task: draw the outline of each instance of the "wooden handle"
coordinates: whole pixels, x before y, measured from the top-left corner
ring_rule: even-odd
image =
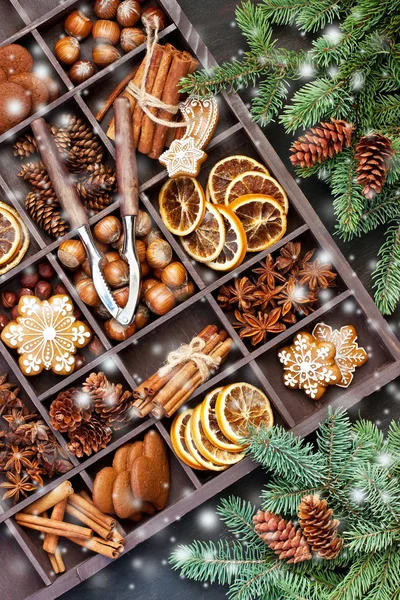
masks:
[[[116,136],[115,134],[116,154],[116,168],[118,188],[118,193],[120,197],[120,211],[122,216],[136,216],[138,213],[138,181],[135,149],[133,137],[132,116],[130,105],[127,98],[121,97],[116,99],[114,103]]]
[[[40,118],[34,120],[31,125],[38,147],[41,157],[46,168],[57,198],[68,217],[72,230],[88,223],[87,213],[81,201],[71,177],[44,119]]]

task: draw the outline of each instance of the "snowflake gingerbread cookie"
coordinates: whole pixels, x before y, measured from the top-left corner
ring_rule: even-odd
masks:
[[[1,339],[9,348],[16,349],[19,355],[19,365],[25,376],[37,375],[44,370],[50,370],[59,375],[69,375],[74,371],[75,365],[74,355],[78,349],[87,345],[93,335],[87,325],[75,319],[74,314],[74,306],[69,296],[62,294],[53,296],[47,301],[40,301],[36,296],[21,296],[18,305],[18,316],[16,320],[8,323],[1,333]]]
[[[329,385],[335,385],[341,382],[342,378],[341,371],[335,361],[336,351],[336,347],[332,342],[326,341],[318,341],[309,332],[298,332],[291,345],[280,350],[278,357],[284,368],[283,380],[285,385],[293,389],[302,389],[312,400],[319,400],[323,395]]]
[[[319,322],[315,327],[312,334],[318,341],[328,341],[333,343],[336,348],[335,362],[339,367],[342,374],[342,382],[335,384],[341,387],[347,388],[353,380],[355,368],[359,367],[366,363],[368,359],[368,355],[365,349],[357,345],[357,333],[355,328],[351,325],[344,326],[339,329],[334,329],[330,326]]]

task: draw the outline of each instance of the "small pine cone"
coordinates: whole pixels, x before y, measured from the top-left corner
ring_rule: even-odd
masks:
[[[101,164],[99,165],[96,164],[96,168],[92,169],[90,175],[83,181],[77,184],[77,189],[83,200],[87,201],[87,200],[99,198],[104,195],[108,195],[114,192],[116,188],[116,173],[112,168],[108,168]]]
[[[361,138],[356,147],[357,177],[357,183],[363,186],[363,193],[366,198],[371,199],[377,194],[381,192],[386,180],[386,176],[390,160],[394,154],[393,146],[391,140],[380,134],[371,134]]]
[[[89,456],[94,452],[95,453],[104,448],[110,443],[112,436],[111,428],[100,422],[96,417],[93,416],[89,421],[85,422],[73,432],[69,435],[70,441],[67,445],[67,450],[72,454],[80,458],[84,456],[84,455]]]
[[[268,511],[264,512],[260,510],[253,517],[254,528],[259,537],[265,542],[267,546],[277,554],[280,560],[285,560],[289,563],[297,563],[312,559],[309,546],[300,529],[293,525],[292,521],[287,521]]]
[[[86,208],[96,213],[100,212],[105,208],[109,206],[113,201],[113,196],[106,194],[104,194],[96,198],[90,198],[87,200],[85,200],[85,204]]]
[[[53,428],[61,432],[74,431],[81,424],[82,418],[82,411],[77,403],[76,398],[78,392],[76,388],[70,388],[65,391],[60,393],[55,400],[51,403],[49,412]]]
[[[37,145],[36,140],[32,134],[27,133],[23,136],[15,143],[13,148],[14,152],[14,156],[18,156],[21,158],[28,158],[32,154],[37,152]],[[60,130],[57,126],[50,125],[49,127],[50,131],[55,138],[56,143],[58,146],[58,134]]]
[[[298,514],[300,521],[300,526],[307,541],[313,551],[318,553],[322,557],[326,559],[333,559],[337,557],[343,546],[343,539],[337,536],[339,521],[332,518],[333,510],[328,508],[327,500],[320,499],[319,495],[308,495],[303,498],[298,510]]]
[[[131,407],[132,401],[132,395],[129,391],[124,392],[121,384],[112,384],[102,372],[90,374],[84,383],[82,389],[93,401],[94,405],[94,409],[99,418],[102,422],[112,426],[116,429],[123,427],[131,418],[128,412]]]
[[[354,126],[342,120],[331,119],[331,122],[323,122],[307,131],[295,141],[293,143],[290,150],[293,154],[289,157],[294,166],[306,167],[309,168],[315,164],[320,163],[328,158],[332,158],[336,154],[341,153],[344,147],[349,147]]]
[[[54,199],[46,197],[47,192],[31,192],[26,196],[25,203],[25,207],[32,220],[34,221],[50,235],[56,238],[65,235],[69,229],[68,223],[62,218],[59,205],[53,202]]]
[[[46,190],[52,187],[47,171],[42,161],[36,163],[32,162],[27,163],[22,166],[18,176],[29,182],[35,189],[42,190]]]

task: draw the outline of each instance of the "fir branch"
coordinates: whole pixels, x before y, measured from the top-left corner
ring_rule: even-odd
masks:
[[[365,199],[362,193],[362,189],[360,185],[356,183],[356,168],[355,153],[353,148],[349,148],[344,150],[337,158],[331,174],[331,187],[334,198],[333,204],[338,223],[338,229],[344,239],[350,239],[358,229],[363,212]]]
[[[400,528],[400,498],[398,494],[397,483],[390,475],[387,469],[377,464],[367,464],[356,470],[353,475],[353,483],[365,492],[365,504],[375,520],[383,524],[394,523]]]
[[[384,446],[384,437],[383,433],[376,425],[376,424],[368,420],[360,419],[352,425],[352,430],[358,440],[364,443],[364,447],[367,446],[368,455],[361,458],[364,460],[373,460],[377,454],[381,452]]]
[[[387,95],[382,95],[375,103],[373,111],[374,119],[377,126],[398,125],[400,122],[400,94],[389,94]]]
[[[244,36],[249,46],[254,53],[260,55],[268,53],[273,45],[271,41],[272,37],[272,30],[265,15],[263,13],[259,5],[255,5],[249,0],[236,8],[235,13],[236,21]]]
[[[286,83],[283,79],[283,75],[284,71],[282,70],[281,72],[275,73],[266,81],[261,82],[259,86],[259,93],[253,100],[251,109],[251,113],[255,121],[264,126],[273,121],[276,116],[278,115],[283,103],[287,96],[288,92],[288,88]]]
[[[365,593],[368,589],[373,581],[376,574],[376,570],[378,561],[374,553],[370,553],[367,557],[361,557],[355,560],[350,569],[347,575],[337,587],[329,596],[329,600],[353,600],[356,598],[363,598]]]
[[[395,597],[399,598],[400,589],[399,585],[400,559],[398,552],[392,550],[389,550],[382,556],[376,578],[367,595],[365,600],[394,600]]]
[[[400,299],[400,218],[396,218],[386,232],[386,240],[379,251],[378,256],[380,257],[375,270],[372,276],[374,283],[373,287],[375,290],[375,301],[380,311],[384,314],[390,314],[394,311],[396,306]]]
[[[217,513],[226,525],[230,532],[234,535],[240,536],[240,539],[244,541],[250,541],[261,549],[265,549],[265,545],[255,531],[252,519],[253,515],[257,512],[255,507],[250,503],[245,501],[238,497],[231,496],[227,499],[221,499],[221,505],[217,508]]]
[[[325,458],[327,467],[326,484],[329,487],[331,480],[336,474],[342,470],[344,464],[346,464],[348,456],[353,444],[351,433],[351,425],[345,409],[341,408],[334,412],[329,407],[327,419],[320,427],[317,433],[317,443],[319,451]]]
[[[274,477],[267,484],[262,493],[263,503],[263,510],[269,510],[277,514],[285,514],[296,515],[298,507],[302,499],[305,495],[321,493],[324,488],[322,487],[316,487],[294,488],[293,484]]]
[[[386,528],[380,527],[376,527],[373,523],[369,522],[367,523],[359,523],[358,526],[350,529],[345,534],[346,549],[356,553],[367,553],[376,552],[388,548],[400,535],[400,527],[390,527]]]
[[[350,239],[354,236],[360,236],[376,229],[379,225],[386,224],[393,220],[400,213],[400,196],[398,190],[387,189],[372,200],[365,199],[363,210],[357,225],[352,232],[347,232],[342,236],[346,239]]]
[[[305,487],[318,485],[322,480],[325,471],[323,457],[318,453],[313,452],[313,447],[279,426],[268,428],[262,426],[257,429],[252,427],[249,431],[247,453],[265,468],[272,470],[279,476],[285,476],[288,481],[295,484],[304,485]]]

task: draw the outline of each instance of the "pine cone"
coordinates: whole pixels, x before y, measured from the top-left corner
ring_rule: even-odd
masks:
[[[394,152],[391,140],[380,134],[371,134],[361,138],[356,147],[356,153],[355,157],[357,162],[357,183],[363,186],[363,193],[366,198],[371,199],[377,194],[381,192],[386,180],[386,175],[390,160],[393,156]]]
[[[18,156],[21,158],[27,158],[32,154],[37,152],[37,145],[36,140],[32,134],[27,133],[18,140],[14,145],[14,156]],[[49,125],[49,129],[51,133],[55,139],[57,146],[59,139],[59,133],[61,129],[53,125]]]
[[[51,404],[49,412],[53,428],[61,432],[73,432],[82,423],[83,415],[81,408],[77,403],[77,398],[76,398],[78,391],[76,388],[70,388],[65,391],[60,393],[57,397]]]
[[[89,164],[101,163],[104,156],[104,148],[98,137],[89,126],[81,119],[74,116],[69,116],[66,128],[71,140],[71,145],[66,162],[69,169],[74,172],[78,173],[86,170]]]
[[[68,223],[62,218],[60,208],[55,202],[55,197],[46,198],[48,191],[38,191],[27,194],[25,201],[25,207],[28,213],[34,221],[50,235],[57,238],[66,234],[69,229]]]
[[[307,131],[295,141],[290,149],[293,154],[290,158],[293,165],[310,168],[314,164],[322,162],[328,158],[332,158],[336,154],[342,152],[344,146],[349,147],[354,126],[342,120],[331,119],[331,122],[323,122]]]
[[[298,510],[298,514],[300,521],[300,525],[307,541],[313,551],[318,553],[322,558],[329,559],[333,559],[337,557],[342,549],[343,545],[343,539],[337,536],[337,532],[339,521],[332,518],[333,510],[328,508],[327,500],[320,499],[319,495],[308,495],[303,498]]]
[[[93,165],[89,165],[91,173],[88,177],[81,182],[77,184],[77,189],[86,206],[95,212],[99,212],[111,204],[113,200],[112,195],[116,187],[116,175],[114,170],[110,167],[106,167],[102,164],[95,164]]]
[[[110,427],[106,426],[102,423],[96,417],[92,416],[90,420],[84,423],[73,432],[70,435],[70,441],[66,447],[69,452],[80,458],[84,455],[90,456],[93,452],[95,453],[107,446],[111,440],[112,436],[112,432]]]
[[[266,545],[278,555],[280,560],[287,560],[288,563],[296,563],[306,561],[312,558],[308,544],[300,529],[293,525],[292,521],[287,521],[268,511],[264,512],[260,510],[252,517],[256,532]]]
[[[46,169],[42,161],[36,163],[32,162],[26,163],[22,166],[18,176],[29,182],[33,187],[39,190],[47,190],[53,187],[52,185]]]
[[[90,396],[94,403],[94,409],[97,414],[99,419],[104,423],[111,426],[115,429],[121,429],[131,418],[128,412],[132,404],[132,393],[128,391],[123,392],[122,384],[115,385],[109,382],[103,372],[90,374],[82,386],[82,391]]]

